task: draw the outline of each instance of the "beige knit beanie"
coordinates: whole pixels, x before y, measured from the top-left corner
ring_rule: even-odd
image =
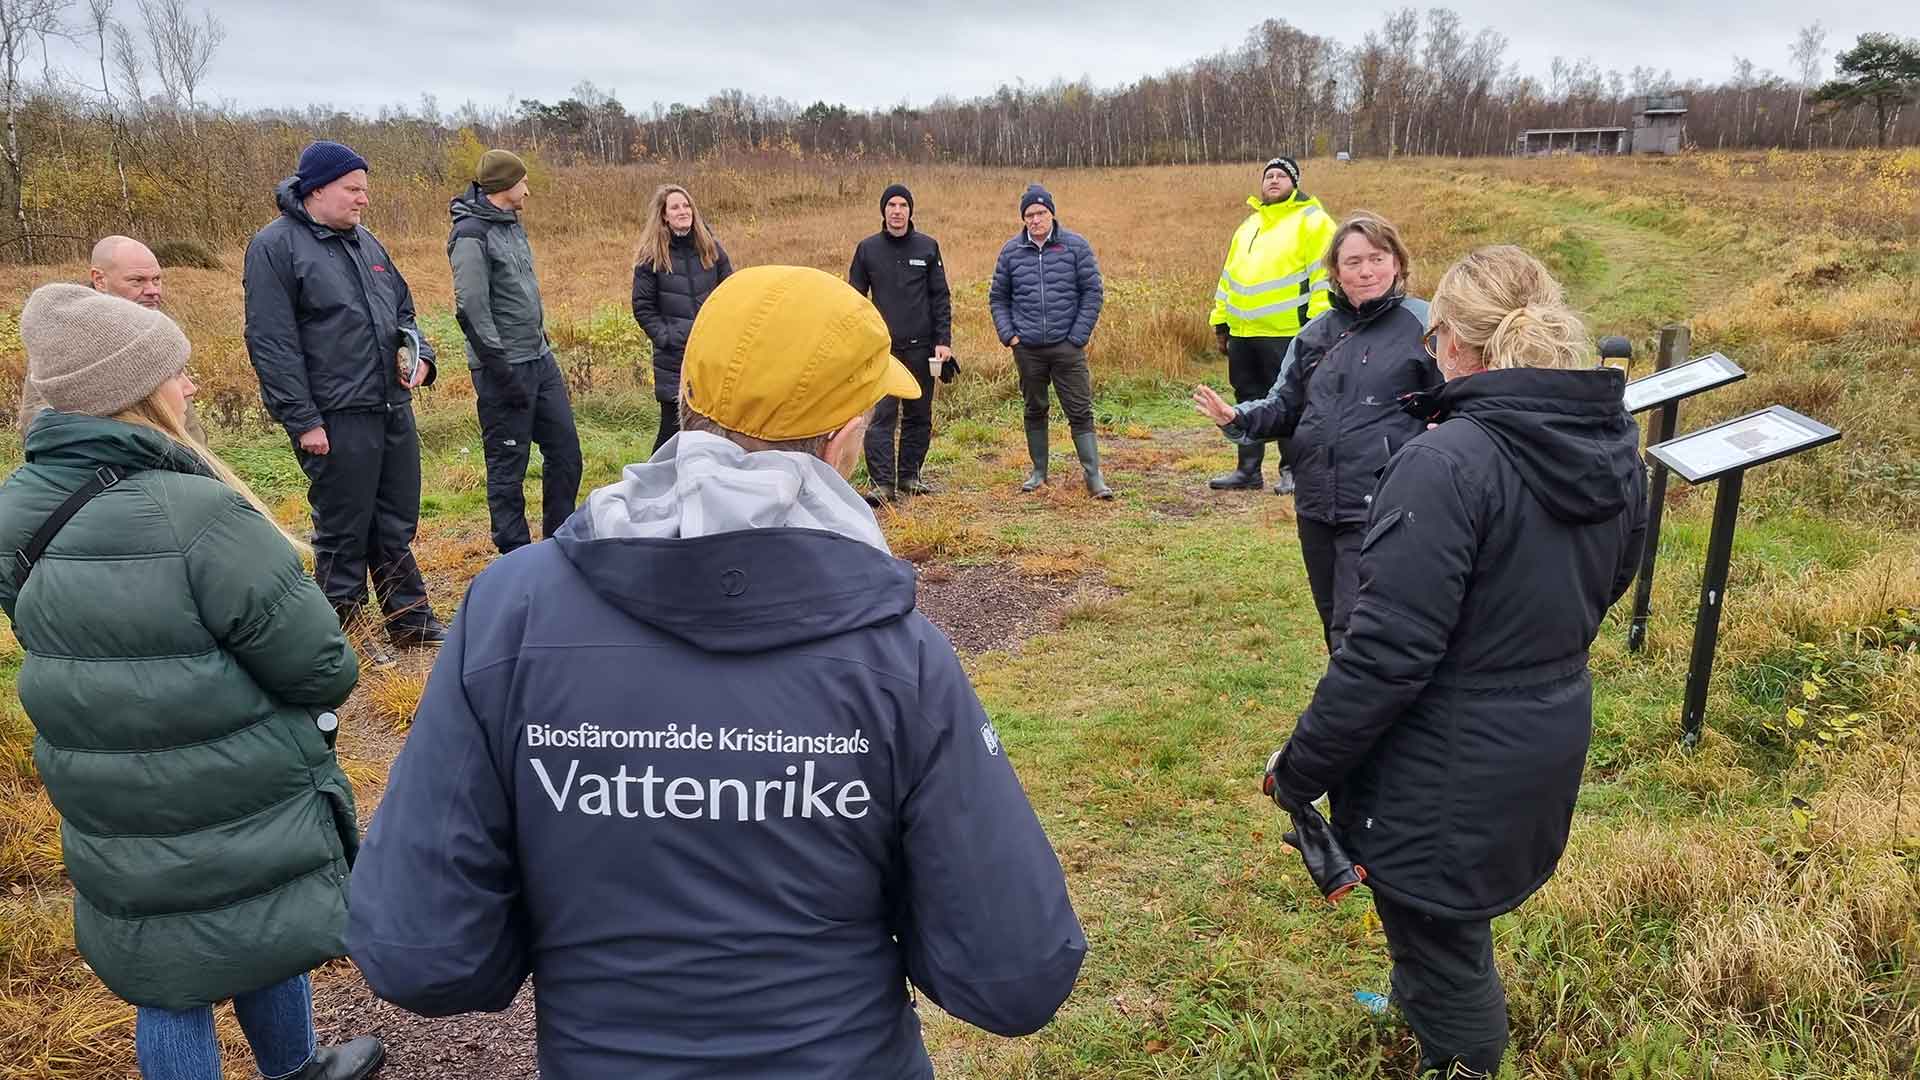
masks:
[[[22,310],[18,324],[28,363],[28,385],[57,411],[111,417],[146,398],[185,368],[191,345],[170,317],[127,300],[74,284],[56,283],[35,290]]]

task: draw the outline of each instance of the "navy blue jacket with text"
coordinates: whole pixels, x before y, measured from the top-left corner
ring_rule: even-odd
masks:
[[[596,492],[555,538],[498,559],[475,580],[436,666],[352,877],[349,950],[379,996],[427,1016],[505,1008],[530,974],[536,994],[540,1072],[549,1080],[612,1077],[908,1080],[932,1075],[908,983],[956,1017],[1005,1036],[1042,1028],[1072,989],[1086,946],[1056,858],[949,641],[916,610],[913,566],[892,557],[862,499],[819,459],[786,452],[748,453],[714,435],[683,432],[617,483]]]

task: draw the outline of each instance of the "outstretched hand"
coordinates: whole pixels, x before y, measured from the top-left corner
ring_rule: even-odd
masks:
[[[1197,410],[1218,425],[1224,426],[1234,422],[1236,418],[1235,411],[1216,390],[1204,383],[1195,387],[1191,399]]]

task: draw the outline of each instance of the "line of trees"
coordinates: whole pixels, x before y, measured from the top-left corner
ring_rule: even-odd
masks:
[[[748,155],[831,162],[876,159],[1021,167],[1105,166],[1259,160],[1276,153],[1370,157],[1506,154],[1525,127],[1630,126],[1636,95],[1680,93],[1688,97],[1688,144],[1704,149],[1920,144],[1920,42],[1871,33],[1836,58],[1818,21],[1790,42],[1793,70],[1782,75],[1735,56],[1730,77],[1710,83],[1644,67],[1603,71],[1591,61],[1553,58],[1544,81],[1522,73],[1497,29],[1469,29],[1451,9],[1400,9],[1351,47],[1271,18],[1252,28],[1241,46],[1120,87],[1099,89],[1083,81],[1009,86],[974,99],[941,98],[924,107],[858,111],[823,101],[805,105],[728,88],[695,105],[677,103],[631,112],[613,91],[582,81],[561,101],[443,110],[431,95],[365,117],[327,107],[247,112],[205,101],[206,78],[227,35],[219,20],[181,0],[134,0],[130,21],[115,15],[115,0],[0,0],[0,203],[12,218],[0,239],[0,258],[70,258],[106,230],[224,245],[259,224],[268,192],[307,140],[320,135],[347,140],[376,161],[407,161],[406,182],[445,188],[484,142],[511,145],[549,163],[614,165]],[[51,39],[71,40],[90,58],[85,71],[59,71],[47,58]]]
[[[1706,149],[1773,147],[1824,148],[1920,143],[1920,115],[1909,107],[1920,94],[1920,42],[1872,33],[1836,58],[1819,21],[1801,29],[1788,45],[1793,69],[1782,74],[1736,55],[1724,80],[1683,79],[1648,67],[1605,71],[1589,59],[1552,58],[1545,81],[1521,72],[1504,35],[1489,27],[1471,31],[1449,8],[1404,8],[1352,47],[1272,18],[1252,28],[1242,46],[1112,90],[1064,80],[1042,88],[1004,85],[991,95],[964,100],[944,96],[925,107],[862,111],[820,101],[806,106],[728,88],[695,105],[676,103],[630,114],[614,95],[585,82],[556,105],[523,100],[515,110],[487,112],[468,106],[455,120],[540,146],[549,155],[613,164],[644,159],[681,160],[741,150],[782,150],[798,155],[872,156],[1002,166],[1106,166],[1250,160],[1281,152],[1307,156],[1342,151],[1362,157],[1509,153],[1520,131],[1531,127],[1630,126],[1637,96],[1679,94],[1689,99],[1688,145]]]

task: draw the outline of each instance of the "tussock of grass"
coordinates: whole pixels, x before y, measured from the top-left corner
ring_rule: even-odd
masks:
[[[373,719],[395,732],[403,732],[410,727],[426,685],[427,673],[391,667],[364,675],[357,693]]]

